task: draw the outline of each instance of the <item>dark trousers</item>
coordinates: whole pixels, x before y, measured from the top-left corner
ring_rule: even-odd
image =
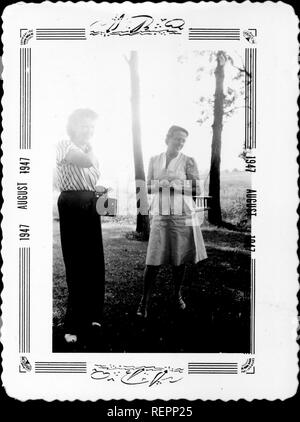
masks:
[[[96,197],[94,192],[84,191],[63,191],[58,198],[58,205],[60,224],[61,243],[66,272],[66,278],[68,289],[68,302],[65,320],[65,332],[74,333],[79,329],[86,326],[92,322],[101,322],[104,300],[105,269],[100,216],[96,213]]]

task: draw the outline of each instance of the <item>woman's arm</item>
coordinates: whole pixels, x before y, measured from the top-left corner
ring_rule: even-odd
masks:
[[[80,167],[86,168],[93,167],[91,166],[97,167],[97,161],[91,149],[87,152],[84,152],[79,149],[81,148],[76,147],[74,148],[70,148],[65,157],[65,161],[68,163],[76,165]]]
[[[186,181],[180,180],[173,180],[171,183],[171,187],[175,192],[179,192],[183,194],[189,195],[196,196],[200,195],[199,178],[199,173],[196,162],[192,157],[188,157],[186,163],[186,175],[187,179]]]
[[[192,196],[196,196],[200,195],[200,182],[199,184],[200,178],[198,168],[195,159],[191,157],[187,157],[186,168],[186,174],[187,178],[190,182],[191,187],[189,188],[189,192],[185,192],[191,194]]]
[[[154,176],[153,161],[153,157],[151,157],[150,160],[148,168],[147,181],[147,190],[148,194],[152,194],[157,192],[157,184],[158,183],[154,184]]]

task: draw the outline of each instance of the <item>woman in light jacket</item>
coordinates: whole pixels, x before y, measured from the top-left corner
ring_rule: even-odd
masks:
[[[207,258],[206,251],[200,227],[201,221],[199,214],[195,210],[195,203],[193,198],[199,191],[199,174],[195,160],[181,153],[188,136],[188,130],[178,126],[172,126],[169,130],[166,137],[167,151],[160,154],[150,159],[147,181],[148,192],[153,195],[151,206],[152,221],[144,274],[144,292],[137,311],[137,315],[147,318],[150,297],[157,273],[161,265],[172,264],[173,272],[175,303],[178,309],[184,310],[186,306],[181,294],[181,289],[186,263],[191,262],[196,263]]]

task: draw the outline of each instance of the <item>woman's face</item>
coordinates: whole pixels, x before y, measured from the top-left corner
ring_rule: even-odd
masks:
[[[95,125],[95,120],[90,118],[83,118],[78,121],[74,128],[74,141],[78,144],[83,144],[90,140],[92,137],[94,133]]]
[[[179,153],[182,149],[186,141],[187,136],[185,132],[183,131],[178,130],[173,133],[172,138],[171,136],[168,140],[168,151],[171,152],[175,153]]]

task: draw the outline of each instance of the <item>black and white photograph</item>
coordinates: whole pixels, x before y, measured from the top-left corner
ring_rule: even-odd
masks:
[[[1,341],[3,345],[3,382],[8,396],[22,400],[126,400],[223,400],[284,399],[296,393],[298,372],[297,247],[298,167],[297,163],[298,21],[293,9],[285,3],[171,3],[43,2],[39,4],[18,2],[6,8],[3,14],[3,113],[2,156],[3,172],[2,241],[3,275]],[[176,415],[177,408],[161,406],[158,416]],[[123,408],[113,407],[108,416],[128,416]],[[142,409],[126,409],[137,419],[143,419]],[[182,417],[193,414],[193,405],[182,408]]]
[[[255,84],[255,57],[251,64],[242,51],[228,51],[220,49],[181,51],[168,50],[96,52],[77,48],[64,58],[58,49],[52,59],[60,62],[60,72],[54,74],[44,98],[51,118],[51,139],[57,140],[54,185],[53,226],[53,352],[222,352],[249,353],[251,346],[251,216],[256,212],[256,193],[251,188],[251,175],[255,170],[255,157],[246,150],[245,117],[253,116],[254,96],[245,102],[245,96]]]

